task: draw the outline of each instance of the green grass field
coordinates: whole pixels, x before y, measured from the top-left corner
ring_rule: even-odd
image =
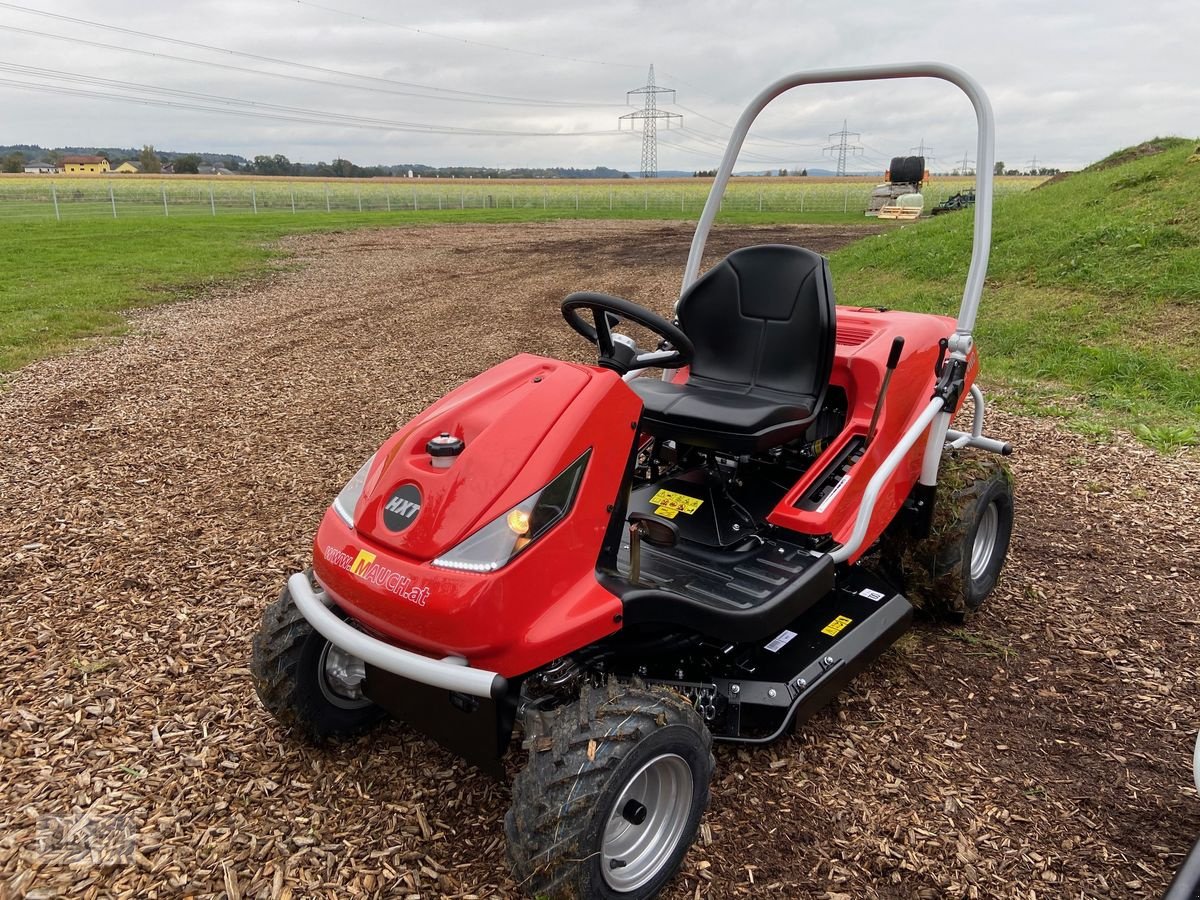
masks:
[[[1085,433],[1125,427],[1160,449],[1200,442],[1200,218],[1195,215],[1195,199],[1200,193],[1200,163],[1192,157],[1195,141],[1160,141],[1166,152],[1107,168],[1094,168],[997,206],[989,274],[976,332],[989,379],[999,378],[1012,389],[1009,401],[1028,411],[1064,417],[1070,426]],[[834,282],[841,302],[935,311],[956,310],[971,249],[971,218],[956,213],[852,245],[833,256]]]
[[[624,217],[640,214],[699,216],[711,182],[706,179],[591,181],[371,180],[325,180],[124,176],[0,176],[0,221],[63,220],[106,218],[221,217],[237,213],[257,214],[443,212],[454,210],[508,210],[529,212],[607,214]],[[722,205],[726,212],[763,213],[862,213],[874,183],[858,179],[737,178],[731,184]],[[972,183],[967,178],[936,178],[924,189],[929,206]],[[1004,196],[1029,190],[1040,178],[1001,178],[996,191]]]

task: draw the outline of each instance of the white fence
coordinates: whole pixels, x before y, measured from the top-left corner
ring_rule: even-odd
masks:
[[[0,180],[0,220],[68,220],[106,218],[324,213],[413,212],[436,210],[538,210],[595,215],[698,215],[707,195],[708,181],[693,184],[650,184],[636,181],[615,185],[557,182],[551,185],[464,183],[353,183],[274,182],[233,179],[227,181],[63,179]],[[873,187],[870,183],[792,183],[778,184],[732,184],[723,202],[723,210],[750,213],[864,213]],[[926,212],[967,184],[929,184],[924,191]],[[1028,184],[997,184],[1000,196],[1028,189]]]

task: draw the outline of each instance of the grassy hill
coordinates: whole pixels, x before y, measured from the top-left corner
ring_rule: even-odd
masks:
[[[991,262],[976,331],[987,380],[1009,386],[1009,401],[1028,411],[1063,416],[1071,427],[1086,432],[1125,427],[1161,450],[1200,442],[1200,216],[1196,212],[1200,189],[1200,157],[1195,140],[1159,139],[1120,152],[1084,170],[1026,194],[1007,197],[996,204]],[[972,220],[969,213],[953,213],[861,241],[836,254],[832,261],[839,302],[956,313],[970,255]]]

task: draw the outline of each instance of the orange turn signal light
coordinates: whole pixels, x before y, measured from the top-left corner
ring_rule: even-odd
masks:
[[[530,529],[530,517],[528,512],[520,509],[514,509],[507,515],[507,525],[513,533],[519,536],[527,534]]]

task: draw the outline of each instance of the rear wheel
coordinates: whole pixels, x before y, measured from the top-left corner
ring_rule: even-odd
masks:
[[[708,802],[713,763],[711,737],[700,716],[685,699],[669,691],[613,682],[604,689],[585,688],[580,700],[548,714],[532,713],[525,722],[530,758],[514,782],[512,805],[504,821],[515,875],[529,893],[538,897],[652,898],[674,874],[690,846]]]
[[[252,643],[251,671],[256,692],[264,706],[280,723],[295,729],[305,737],[314,741],[355,735],[368,729],[384,717],[384,712],[361,694],[365,672],[361,661],[345,653],[316,632],[299,611],[285,585],[279,598],[264,611],[260,628]]]
[[[899,583],[914,606],[930,614],[959,619],[978,609],[993,592],[1006,560],[1013,524],[1013,497],[1012,476],[1002,462],[992,456],[965,455],[946,457],[940,471],[931,534],[917,542],[898,528],[886,534],[881,542],[882,560],[887,574]]]

